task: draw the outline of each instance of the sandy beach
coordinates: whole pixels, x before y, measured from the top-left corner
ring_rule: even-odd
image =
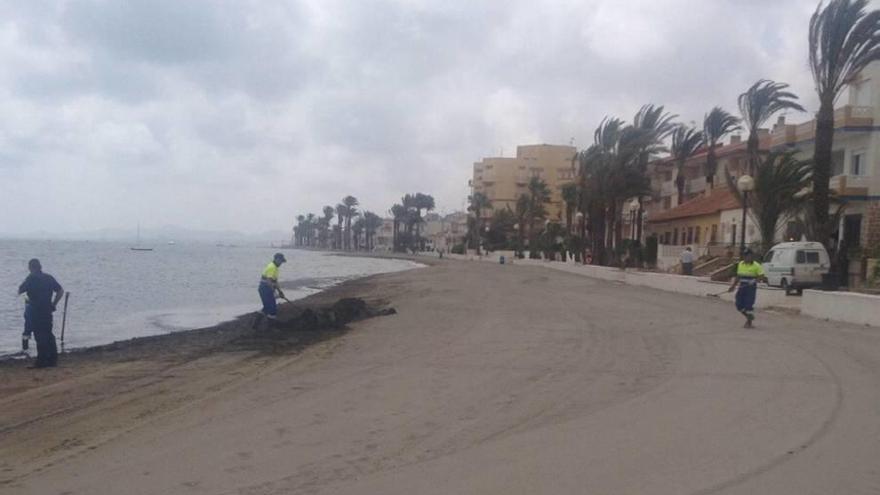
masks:
[[[282,318],[347,297],[361,297],[376,307],[395,307],[397,314],[366,319],[343,328],[289,332],[270,338],[252,338],[246,318],[209,329],[134,341],[64,356],[60,369],[26,370],[23,363],[0,363],[0,492],[12,494],[389,494],[537,494],[733,494],[878,493],[880,482],[880,332],[779,313],[761,312],[755,330],[742,330],[740,316],[725,302],[625,286],[535,267],[434,260],[431,267],[355,280],[283,309]]]

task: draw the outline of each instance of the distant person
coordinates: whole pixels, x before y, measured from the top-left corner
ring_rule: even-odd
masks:
[[[263,306],[260,313],[259,312],[253,324],[253,328],[256,330],[265,317],[268,321],[270,326],[274,326],[275,321],[277,317],[277,309],[276,298],[286,298],[278,284],[279,268],[286,260],[282,253],[276,253],[271,261],[262,272],[258,290]]]
[[[689,245],[680,255],[680,260],[682,268],[682,275],[693,275],[694,259],[694,252],[693,254],[692,249]]]
[[[26,332],[29,327],[35,338],[37,350],[37,356],[33,368],[44,368],[57,366],[58,357],[56,340],[53,331],[53,314],[64,293],[63,289],[56,279],[49,274],[43,273],[41,264],[38,259],[31,259],[28,264],[30,273],[18,289],[19,294],[26,293],[28,300],[26,311]]]
[[[754,313],[754,305],[756,300],[757,288],[757,283],[761,281],[767,281],[764,271],[761,264],[754,260],[754,253],[748,248],[743,251],[744,259],[737,264],[735,276],[728,292],[736,290],[735,302],[737,310],[743,314],[746,318],[745,328],[752,328],[752,323],[755,318]]]

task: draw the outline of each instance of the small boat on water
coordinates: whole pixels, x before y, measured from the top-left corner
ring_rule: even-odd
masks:
[[[138,222],[137,233],[137,239],[136,246],[130,247],[131,252],[132,251],[153,251],[153,248],[147,247],[142,247],[140,244],[140,226]]]

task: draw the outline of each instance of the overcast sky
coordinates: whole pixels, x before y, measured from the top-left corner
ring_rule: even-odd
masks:
[[[815,0],[532,0],[268,1],[122,0],[88,1],[2,0],[0,12],[0,233],[89,230],[103,228],[174,225],[204,229],[235,229],[250,232],[290,228],[297,213],[315,212],[351,193],[367,208],[383,214],[405,192],[433,193],[442,212],[462,208],[473,162],[485,156],[513,153],[517,144],[541,143],[588,145],[594,128],[605,114],[630,118],[643,102],[662,104],[686,121],[697,120],[715,104],[735,112],[735,97],[760,77],[789,82],[811,113],[817,109],[807,62],[807,27]],[[803,114],[789,117],[796,122],[810,117]]]

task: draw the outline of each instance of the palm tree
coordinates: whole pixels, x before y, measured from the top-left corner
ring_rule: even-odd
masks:
[[[647,166],[651,158],[658,153],[666,151],[663,142],[674,130],[678,126],[672,121],[678,116],[664,111],[664,106],[656,106],[652,104],[646,104],[641,107],[634,117],[632,127],[640,133],[641,141],[638,159],[638,169],[643,174],[647,175]],[[642,234],[643,202],[643,198],[639,197],[639,207],[636,218],[637,232],[636,239],[641,239]]]
[[[880,59],[880,10],[866,11],[868,0],[832,0],[825,6],[820,2],[810,21],[809,32],[809,61],[820,104],[816,119],[814,162],[814,170],[812,175],[814,216],[817,223],[817,240],[827,245],[830,241],[831,225],[829,214],[830,202],[830,181],[832,166],[832,153],[834,133],[834,103],[846,85],[855,80],[861,70],[871,62]]]
[[[365,235],[365,249],[370,250],[374,249],[374,237],[378,229],[382,224],[382,219],[376,214],[370,211],[366,211],[363,215]]]
[[[314,247],[314,238],[316,223],[316,217],[314,213],[310,213],[306,215],[305,223],[306,229],[306,242],[309,247]]]
[[[413,204],[416,210],[416,241],[420,250],[424,249],[423,241],[420,234],[422,221],[422,217],[421,210],[424,209],[426,213],[434,209],[435,207],[435,199],[430,195],[420,193],[416,193],[414,197]]]
[[[639,158],[651,136],[645,130],[627,126],[619,119],[605,117],[594,133],[594,144],[578,153],[573,161],[573,166],[577,169],[579,185],[581,184],[581,210],[589,217],[592,248],[594,262],[603,263],[608,261],[606,255],[608,248],[617,245],[621,235],[621,224],[619,216],[623,203],[628,198],[637,197],[648,194],[650,182],[639,167]]]
[[[365,230],[365,221],[364,217],[359,215],[353,223],[352,227],[353,237],[353,245],[352,247],[354,251],[360,250],[361,244],[361,236]]]
[[[344,204],[340,203],[336,205],[335,209],[337,217],[337,223],[334,228],[336,235],[336,250],[344,250],[343,235],[343,228],[345,219],[347,215],[348,208]]]
[[[405,207],[401,204],[394,204],[390,209],[393,219],[393,251],[397,252],[401,250],[400,235],[400,224],[405,221],[407,212]]]
[[[717,158],[715,150],[721,140],[727,135],[740,129],[739,123],[740,119],[730,114],[721,108],[716,106],[704,117],[703,134],[704,144],[707,149],[707,157],[705,167],[705,172],[707,187],[711,189],[714,185],[714,181],[717,171]]]
[[[468,211],[473,212],[475,220],[473,224],[474,228],[471,234],[471,238],[475,246],[477,255],[481,255],[480,246],[481,235],[483,226],[482,213],[484,210],[494,208],[488,197],[483,192],[475,192],[469,199]]]
[[[762,79],[756,82],[745,92],[738,97],[738,104],[742,120],[749,133],[747,143],[748,163],[748,174],[754,175],[760,161],[759,152],[759,140],[758,133],[760,128],[775,114],[781,111],[788,110],[805,111],[803,107],[795,101],[799,98],[793,93],[786,90],[790,85]]]
[[[570,235],[572,226],[572,221],[574,214],[577,209],[578,197],[578,187],[576,183],[566,183],[561,188],[561,194],[563,202],[565,206],[566,232]]]
[[[538,243],[538,232],[536,226],[537,223],[545,218],[547,214],[545,206],[550,200],[550,191],[545,181],[534,175],[530,180],[527,186],[529,202],[528,207],[529,242],[530,258],[540,257],[537,249]]]
[[[703,140],[702,132],[694,128],[680,123],[672,133],[671,154],[675,162],[676,172],[675,184],[678,192],[677,204],[681,204],[684,198],[686,181],[684,170],[685,165],[688,159],[695,154],[702,144]]]
[[[322,210],[323,216],[320,220],[320,226],[323,238],[322,245],[323,248],[328,249],[330,242],[330,225],[335,215],[335,211],[334,206],[324,206]]]
[[[805,201],[807,189],[810,183],[811,164],[797,160],[793,156],[793,152],[770,152],[757,166],[754,177],[755,186],[749,197],[749,205],[752,217],[756,220],[761,234],[763,252],[767,252],[773,246],[776,233],[779,225],[795,217],[802,208]],[[727,176],[730,188],[742,203],[743,199],[732,178]]]
[[[343,198],[342,203],[346,208],[345,215],[346,213],[345,222],[345,249],[350,250],[351,248],[351,228],[352,218],[357,215],[358,211],[356,207],[359,205],[358,199],[350,195]]]
[[[295,239],[295,246],[301,246],[303,242],[304,231],[305,225],[305,215],[298,215],[296,218],[298,224],[294,227]]]

